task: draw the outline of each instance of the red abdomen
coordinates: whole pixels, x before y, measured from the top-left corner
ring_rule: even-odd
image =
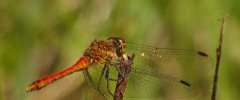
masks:
[[[35,81],[29,85],[26,89],[26,91],[31,91],[40,89],[53,82],[65,76],[74,72],[83,70],[89,67],[90,65],[90,59],[87,57],[84,56],[80,58],[75,64],[68,68],[64,70],[51,75],[47,76]]]

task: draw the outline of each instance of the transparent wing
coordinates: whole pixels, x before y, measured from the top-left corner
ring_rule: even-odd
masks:
[[[190,50],[177,49],[173,49],[159,48],[150,46],[134,44],[127,47],[128,53],[135,53],[135,57],[132,71],[129,76],[130,78],[126,94],[128,98],[134,98],[157,99],[161,99],[161,98],[165,100],[193,98],[199,96],[199,97],[208,95],[206,91],[209,91],[210,85],[211,74],[213,67],[211,58],[206,54],[202,52]]]

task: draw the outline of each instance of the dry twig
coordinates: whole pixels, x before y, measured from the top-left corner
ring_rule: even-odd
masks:
[[[120,70],[123,74],[123,76],[119,74],[118,77],[116,87],[115,89],[114,100],[121,100],[123,99],[123,95],[125,91],[128,81],[129,74],[131,71],[131,66],[133,63],[134,58],[134,54],[131,54],[133,55],[127,57],[127,59],[124,59],[123,57],[122,63],[120,67]]]
[[[219,71],[220,62],[221,58],[222,46],[223,37],[225,24],[226,18],[227,17],[226,14],[225,14],[222,20],[222,23],[220,33],[219,44],[217,49],[216,50],[216,54],[217,52],[216,57],[216,61],[217,59],[216,63],[214,77],[213,86],[212,91],[211,100],[216,100],[217,85],[218,81]]]

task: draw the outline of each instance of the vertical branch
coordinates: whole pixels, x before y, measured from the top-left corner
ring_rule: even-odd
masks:
[[[216,57],[216,61],[217,59],[216,63],[214,77],[213,86],[212,91],[211,100],[216,100],[217,85],[218,81],[219,71],[220,62],[221,58],[222,46],[223,37],[225,24],[226,18],[227,17],[226,14],[225,14],[222,20],[222,23],[220,33],[219,44],[217,49],[216,50],[216,54],[217,52]]]
[[[121,73],[122,71],[123,76],[119,74],[118,77],[116,87],[115,89],[114,100],[121,100],[123,99],[123,95],[124,93],[128,82],[129,74],[131,71],[131,65],[133,64],[134,54],[130,55],[132,56],[127,56],[126,58],[122,58],[122,62],[120,68]]]

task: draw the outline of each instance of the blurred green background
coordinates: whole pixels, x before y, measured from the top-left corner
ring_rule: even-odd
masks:
[[[27,93],[24,91],[27,85],[37,78],[57,71],[65,68],[77,60],[92,41],[97,38],[106,38],[110,36],[119,36],[123,37],[128,41],[136,43],[144,43],[150,45],[156,45],[161,47],[174,48],[195,49],[207,52],[211,56],[215,59],[215,50],[217,46],[222,15],[226,12],[228,15],[223,46],[223,52],[220,73],[217,96],[217,100],[238,100],[240,91],[240,81],[239,77],[240,67],[240,44],[240,0],[200,0],[196,1],[190,0],[0,0],[0,99],[5,100],[59,100],[63,100],[68,99],[77,100],[81,99],[83,91],[83,78],[82,73],[76,73],[71,75],[67,78],[61,80],[53,85],[48,86],[48,89],[44,89],[40,91],[32,93]]]

